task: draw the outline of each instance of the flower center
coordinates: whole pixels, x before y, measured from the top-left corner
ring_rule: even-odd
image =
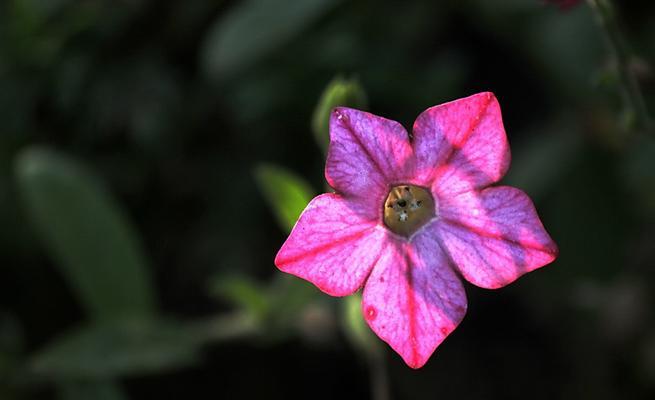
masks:
[[[418,186],[410,185],[400,185],[392,187],[384,204],[384,223],[394,233],[404,236],[409,237],[421,227],[435,216],[435,203],[433,197],[427,189]]]

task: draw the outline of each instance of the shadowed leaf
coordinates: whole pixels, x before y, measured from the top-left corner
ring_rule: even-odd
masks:
[[[155,301],[148,270],[139,238],[117,203],[99,180],[78,163],[52,151],[41,149],[29,149],[19,154],[15,164],[15,170],[20,192],[25,203],[28,216],[39,234],[46,248],[90,315],[97,320],[139,315],[146,316],[153,312]]]

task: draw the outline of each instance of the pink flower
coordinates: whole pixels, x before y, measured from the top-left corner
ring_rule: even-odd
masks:
[[[467,309],[466,295],[460,277],[482,288],[501,288],[526,273],[552,262],[557,256],[557,247],[544,229],[528,196],[520,190],[508,186],[488,187],[503,177],[509,166],[510,154],[498,102],[492,93],[481,93],[427,109],[416,119],[411,137],[399,123],[354,109],[338,108],[333,111],[330,122],[330,144],[325,172],[326,180],[337,192],[319,195],[310,202],[275,258],[278,269],[308,280],[330,296],[346,296],[364,286],[362,308],[365,319],[374,332],[391,346],[412,369],[423,366],[436,348],[460,323]]]

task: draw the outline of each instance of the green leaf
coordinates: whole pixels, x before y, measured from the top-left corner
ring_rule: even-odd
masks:
[[[262,56],[269,54],[301,32],[334,6],[339,0],[303,0],[289,1],[282,3],[276,0],[246,0],[237,5],[213,25],[206,39],[201,53],[202,61],[205,71],[211,76],[225,79],[235,72],[258,60]]]
[[[345,79],[338,76],[331,81],[323,92],[315,109],[312,119],[312,129],[318,144],[324,152],[327,152],[329,141],[329,120],[331,111],[338,106],[345,106],[364,110],[367,106],[367,96],[357,79]]]
[[[91,324],[77,329],[56,340],[33,358],[30,363],[31,370],[39,377],[56,380],[103,379],[129,375],[159,372],[163,370],[191,365],[199,359],[199,350],[203,340],[203,335],[199,335],[194,326],[177,323],[173,321],[152,321],[127,319],[119,322]]]
[[[261,320],[268,312],[270,308],[269,300],[267,296],[266,290],[250,278],[243,276],[235,276],[229,277],[221,276],[217,276],[212,282],[209,289],[212,295],[226,299],[242,309],[249,315],[254,316],[257,320]]]
[[[69,381],[58,383],[58,398],[61,400],[86,400],[90,399],[97,400],[126,400],[127,397],[122,390],[119,385],[114,382],[106,380],[95,380],[91,381]]]
[[[20,153],[16,160],[15,171],[20,193],[26,205],[27,214],[41,238],[46,248],[88,312],[94,319],[99,320],[129,316],[148,316],[154,311],[155,303],[151,280],[139,238],[117,203],[99,180],[80,164],[60,154],[44,149],[33,148]]]
[[[289,170],[273,165],[259,165],[255,171],[255,178],[260,189],[274,213],[281,227],[287,232],[291,230],[300,215],[313,196],[313,191],[307,183],[301,178]]]

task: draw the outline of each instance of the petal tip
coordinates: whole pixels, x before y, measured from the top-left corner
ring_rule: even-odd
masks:
[[[274,265],[279,269],[283,271],[283,267],[285,263],[285,257],[284,255],[286,248],[288,237],[277,252],[274,258]]]
[[[559,257],[559,248],[555,242],[551,240],[551,242],[549,245],[549,253],[551,254],[552,258],[553,259],[549,262],[552,262]]]
[[[426,364],[428,359],[424,359],[426,360],[415,361],[411,362],[406,360],[405,359],[406,365],[415,370],[417,370],[421,368]]]
[[[338,106],[333,108],[330,116],[330,124],[337,123],[342,123],[346,121],[348,117],[348,115],[354,112],[364,112],[359,110],[352,108],[342,106]]]
[[[496,97],[494,93],[490,91],[484,91],[473,95],[470,97],[476,97],[478,96],[490,101],[494,99],[496,99]]]

